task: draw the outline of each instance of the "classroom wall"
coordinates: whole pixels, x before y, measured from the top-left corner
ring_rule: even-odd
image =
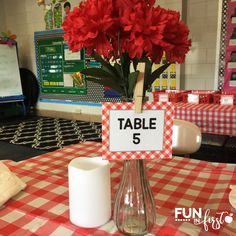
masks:
[[[212,0],[193,0],[189,1],[183,1],[183,4],[187,4],[187,24],[190,29],[190,34],[193,42],[191,50],[186,58],[185,70],[182,74],[185,79],[186,88],[213,89],[214,81],[214,76],[216,41],[218,1]],[[35,0],[23,0],[19,1],[13,0],[1,0],[1,4],[0,13],[3,12],[6,14],[0,14],[0,19],[2,31],[4,31],[3,27],[5,26],[5,30],[10,30],[17,35],[20,59],[20,66],[28,68],[36,72],[34,42],[34,31],[44,30],[43,10],[43,6],[38,6]],[[182,11],[182,1],[178,0],[158,0],[157,3],[165,7]],[[74,0],[69,1],[75,6],[80,1]]]
[[[156,5],[159,5],[169,9],[176,10],[180,12],[182,12],[182,5],[185,4],[182,0],[156,0]]]
[[[181,77],[184,82],[185,89],[214,89],[215,58],[217,27],[218,1],[212,0],[192,0],[188,1],[182,0],[159,0],[155,2],[164,7],[180,11],[186,9],[186,20],[191,32],[192,43],[193,41],[191,50],[187,56],[186,61],[181,72]],[[6,30],[10,30],[17,35],[18,48],[19,50],[20,67],[25,67],[31,70],[36,74],[35,52],[34,45],[34,32],[44,30],[45,26],[44,21],[44,11],[43,6],[38,6],[36,0],[1,0],[3,7],[0,7],[0,23],[2,15],[5,15],[4,21]],[[37,109],[41,109],[67,111],[64,107],[68,105],[60,105],[40,103]],[[79,1],[75,0],[70,0],[73,6],[77,5]],[[69,110],[75,112],[77,106],[75,106]],[[6,14],[1,14],[2,10]],[[84,107],[82,107],[82,112],[84,112]],[[94,113],[93,108],[90,113]],[[101,112],[96,110],[97,113]]]
[[[187,2],[187,24],[190,30],[190,36],[192,40],[192,45],[191,50],[186,58],[185,64],[184,77],[184,87],[187,89],[214,89],[214,83],[216,56],[217,25],[218,13],[218,5],[220,1],[212,0],[191,0]]]
[[[0,9],[0,32],[4,31],[5,29],[5,11],[4,2],[1,0],[0,1],[1,6]]]
[[[157,2],[163,6],[183,12],[183,18],[187,24],[190,30],[190,37],[192,40],[192,46],[190,52],[188,53],[180,75],[182,84],[182,88],[189,89],[205,89],[209,90],[214,89],[215,70],[216,52],[217,29],[218,17],[218,4],[222,1],[210,0],[191,0],[187,1],[165,0],[161,0]]]
[[[20,67],[24,67],[29,69],[36,73],[35,53],[34,42],[34,31],[40,31],[45,30],[44,15],[44,7],[38,5],[36,0],[0,0],[3,1],[5,16],[5,24],[6,30],[11,30],[11,32],[17,35],[18,48],[19,56],[19,61]],[[73,7],[80,1],[72,0],[70,1]],[[46,0],[45,0],[45,2],[51,2]]]

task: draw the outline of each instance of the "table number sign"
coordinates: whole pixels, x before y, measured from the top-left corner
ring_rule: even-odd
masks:
[[[134,113],[134,103],[117,103],[107,102],[102,104],[102,154],[104,158],[112,160],[117,159],[143,159],[166,158],[170,158],[172,155],[172,131],[174,110],[174,106],[168,102],[165,103],[149,102],[143,104],[142,113]]]
[[[188,94],[188,101],[189,103],[193,103],[198,104],[199,102],[199,95],[197,94]]]
[[[221,95],[221,97],[220,104],[223,105],[233,105],[234,103],[234,96],[232,95]]]
[[[162,102],[168,102],[169,100],[169,95],[167,94],[159,94],[159,101]]]

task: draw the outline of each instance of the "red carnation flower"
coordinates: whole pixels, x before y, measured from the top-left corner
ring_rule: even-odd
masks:
[[[165,28],[167,19],[167,12],[163,11],[162,12],[162,8],[158,7],[159,11],[154,8],[151,4],[146,4],[146,1],[139,1],[137,0],[137,4],[129,8],[123,9],[123,14],[120,18],[121,26],[123,28],[123,32],[121,34],[121,48],[122,52],[127,51],[131,59],[132,58],[141,58],[144,54],[154,60],[154,61],[159,60],[162,54],[157,57],[156,55],[153,55],[153,48],[157,45],[159,45],[163,37],[163,32]]]
[[[88,0],[79,4],[79,8],[75,8],[65,19],[63,26],[65,33],[64,37],[72,51],[78,51],[85,47],[89,55],[95,50],[101,55],[107,58],[113,56],[118,57],[120,53],[127,52],[131,59],[136,58],[138,59],[145,55],[150,58],[153,62],[158,62],[161,60],[164,50],[166,53],[167,60],[171,62],[177,61],[179,63],[183,62],[191,44],[191,40],[188,39],[189,31],[183,21],[180,21],[180,16],[178,12],[169,10],[159,7],[154,7],[155,0],[96,0]]]
[[[73,51],[78,51],[83,48],[86,48],[88,55],[92,53],[94,49],[100,54],[108,58],[110,51],[114,50],[113,49],[110,40],[112,38],[117,34],[116,29],[116,19],[114,19],[112,15],[113,11],[112,4],[112,0],[88,0],[88,1],[80,3],[79,8],[75,8],[65,19],[62,26],[65,33],[64,39],[68,42],[69,48]]]
[[[159,6],[155,7],[155,0],[83,0],[80,5],[67,15],[62,26],[65,32],[64,38],[72,51],[80,51],[83,47],[90,56],[93,53],[94,58],[101,63],[102,68],[85,68],[82,72],[88,80],[92,80],[96,83],[111,87],[128,100],[133,97],[134,81],[137,79],[138,73],[131,73],[129,65],[133,62],[137,63],[145,61],[146,66],[144,82],[144,90],[148,89],[154,81],[172,62],[182,63],[191,45],[191,40],[188,39],[189,31],[184,22],[180,20],[180,15],[178,12],[164,9]],[[156,70],[152,71],[152,63],[160,63],[164,52],[168,61]],[[110,63],[109,59],[114,59],[114,66]],[[130,83],[129,79],[134,80]]]
[[[181,20],[180,22],[180,15],[178,12],[169,10],[168,13],[168,20],[165,29],[163,33],[163,40],[161,44],[160,44],[166,52],[166,56],[168,61],[173,62],[183,63],[185,58],[186,53],[188,52],[191,45],[191,41],[192,40],[188,39],[189,31],[187,27],[183,21]]]

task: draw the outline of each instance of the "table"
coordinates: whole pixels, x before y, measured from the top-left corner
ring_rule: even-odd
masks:
[[[157,221],[155,226],[151,235],[157,235],[161,236],[168,235],[174,236],[217,235],[223,236],[236,235],[236,210],[232,208],[228,201],[229,187],[230,184],[236,184],[236,165],[232,164],[214,163],[178,157],[173,157],[173,159],[167,160],[153,160],[147,162],[150,183],[155,196],[155,200],[157,211]],[[0,211],[0,235],[4,236],[13,235],[39,235],[66,236],[70,235],[85,236],[122,236],[117,230],[112,220],[99,228],[87,229],[80,228],[70,223],[69,219],[67,166],[71,159],[81,156],[91,157],[101,155],[101,143],[91,142],[82,143],[70,146],[26,160],[20,162],[16,162],[9,160],[4,160],[4,163],[19,177],[27,184],[27,188],[9,201],[5,205]],[[176,207],[181,208],[190,208],[188,207],[201,208],[205,211],[209,208],[211,217],[216,216],[216,212],[227,211],[234,214],[233,217],[234,221],[230,224],[225,222],[221,224],[219,229],[215,230],[211,228],[211,224],[208,224],[209,228],[206,233],[203,224],[198,225],[194,225],[192,221],[183,221],[175,220],[174,211]],[[119,184],[122,168],[122,161],[111,162],[112,198],[113,199]]]
[[[175,104],[175,118],[180,119],[186,120],[194,123],[201,128],[202,133],[207,133],[220,134],[225,135],[236,136],[236,106],[229,105],[209,104],[197,104],[180,102]]]

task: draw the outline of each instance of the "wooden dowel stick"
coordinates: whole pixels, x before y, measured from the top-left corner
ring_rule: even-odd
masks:
[[[138,72],[139,70],[139,74],[138,76],[136,85],[134,91],[134,97],[133,95],[135,106],[135,113],[141,113],[142,111],[143,94],[144,79],[145,63],[139,63],[137,67]]]

